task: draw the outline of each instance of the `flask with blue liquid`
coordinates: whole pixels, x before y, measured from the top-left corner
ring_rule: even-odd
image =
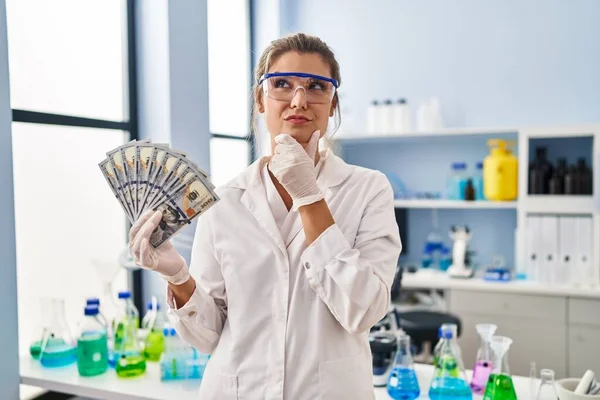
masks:
[[[472,396],[471,389],[467,380],[465,372],[460,349],[454,340],[455,334],[453,330],[449,327],[442,327],[441,331],[442,337],[439,346],[439,352],[437,361],[435,363],[435,368],[429,391],[429,396],[431,400],[471,400]]]
[[[387,389],[389,395],[396,400],[413,400],[419,398],[420,392],[418,381],[414,367],[414,363],[411,351],[411,345],[410,336],[406,335],[398,336],[398,343],[394,366],[389,375]]]
[[[160,359],[160,363],[161,381],[200,379],[203,377],[205,368],[210,356],[199,352],[193,347],[188,345],[177,336],[175,329],[171,328],[164,328],[163,333],[165,340],[165,347]]]

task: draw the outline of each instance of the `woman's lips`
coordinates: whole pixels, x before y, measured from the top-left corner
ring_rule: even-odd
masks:
[[[311,121],[310,120],[310,119],[300,115],[294,115],[287,117],[285,120],[290,123],[292,124],[299,125],[305,124]]]
[[[292,124],[299,125],[305,124],[311,121],[301,118],[291,118],[286,121]]]

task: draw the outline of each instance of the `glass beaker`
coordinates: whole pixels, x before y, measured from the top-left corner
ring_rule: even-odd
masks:
[[[541,381],[535,400],[557,400],[558,396],[555,390],[554,383],[555,385],[555,374],[553,370],[549,369],[542,369],[540,372]]]
[[[410,336],[406,335],[398,336],[398,344],[395,359],[394,366],[389,376],[387,387],[388,394],[395,400],[413,400],[418,398],[420,394],[419,385],[414,367],[414,363],[411,351],[411,343]]]
[[[39,349],[39,359],[41,364],[45,367],[59,367],[71,364],[76,362],[77,356],[76,344],[73,337],[66,320],[65,314],[64,299],[51,298],[49,299],[41,299],[42,305],[42,320],[48,318],[43,324],[43,331]]]
[[[471,388],[475,394],[482,394],[485,390],[489,376],[492,371],[493,365],[492,354],[490,346],[490,341],[492,337],[496,332],[497,326],[493,324],[477,324],[476,329],[479,335],[481,343],[477,353],[475,364],[473,370],[473,376],[471,382]]]
[[[512,343],[512,339],[502,336],[493,336],[490,341],[490,346],[494,356],[494,365],[493,372],[489,375],[488,382],[485,389],[484,400],[517,400],[517,397],[509,370],[508,361],[508,351]]]
[[[104,373],[108,368],[108,347],[106,326],[102,318],[96,305],[87,305],[84,310],[84,319],[81,325],[81,330],[77,345],[77,361],[78,371],[81,376],[95,376]]]
[[[116,322],[114,346],[114,358],[116,374],[120,377],[131,377],[138,376],[144,373],[146,369],[146,362],[140,349],[138,338],[139,314],[131,299],[131,293],[127,291],[119,292],[119,298],[122,303]]]
[[[429,391],[429,396],[431,400],[468,400],[472,399],[471,389],[467,381],[463,365],[460,348],[454,340],[455,333],[453,332],[454,328],[447,326],[441,326],[442,337],[439,349],[439,353]]]
[[[161,356],[165,349],[165,338],[163,330],[167,324],[167,319],[161,311],[159,303],[154,300],[148,304],[148,311],[142,321],[142,327],[145,332],[144,347],[144,355],[147,360],[156,362],[159,361]]]

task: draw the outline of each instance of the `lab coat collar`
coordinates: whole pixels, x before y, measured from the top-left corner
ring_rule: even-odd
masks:
[[[297,235],[302,227],[300,217],[295,221],[289,235],[284,242],[268,203],[262,180],[261,173],[263,167],[269,161],[269,157],[261,157],[252,164],[237,177],[224,186],[244,190],[240,200],[253,215],[257,221],[269,235],[286,258],[287,256],[287,246]],[[352,170],[350,166],[328,149],[321,154],[323,164],[317,181],[327,201],[332,193],[331,188],[344,182],[350,175]]]
[[[321,172],[318,181],[319,186],[323,188],[331,188],[342,183],[348,178],[352,171],[351,167],[329,149],[321,153],[324,158]],[[269,157],[261,157],[252,164],[238,176],[225,185],[227,187],[248,190],[262,185],[261,172],[264,165],[268,163]]]

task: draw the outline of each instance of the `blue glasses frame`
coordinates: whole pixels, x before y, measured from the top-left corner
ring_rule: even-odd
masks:
[[[292,76],[304,78],[312,78],[321,80],[329,82],[337,89],[339,85],[338,81],[334,79],[318,75],[308,73],[292,72],[276,72],[274,73],[269,73],[262,75],[258,82],[258,85],[262,84],[266,79],[273,77],[281,77]]]

